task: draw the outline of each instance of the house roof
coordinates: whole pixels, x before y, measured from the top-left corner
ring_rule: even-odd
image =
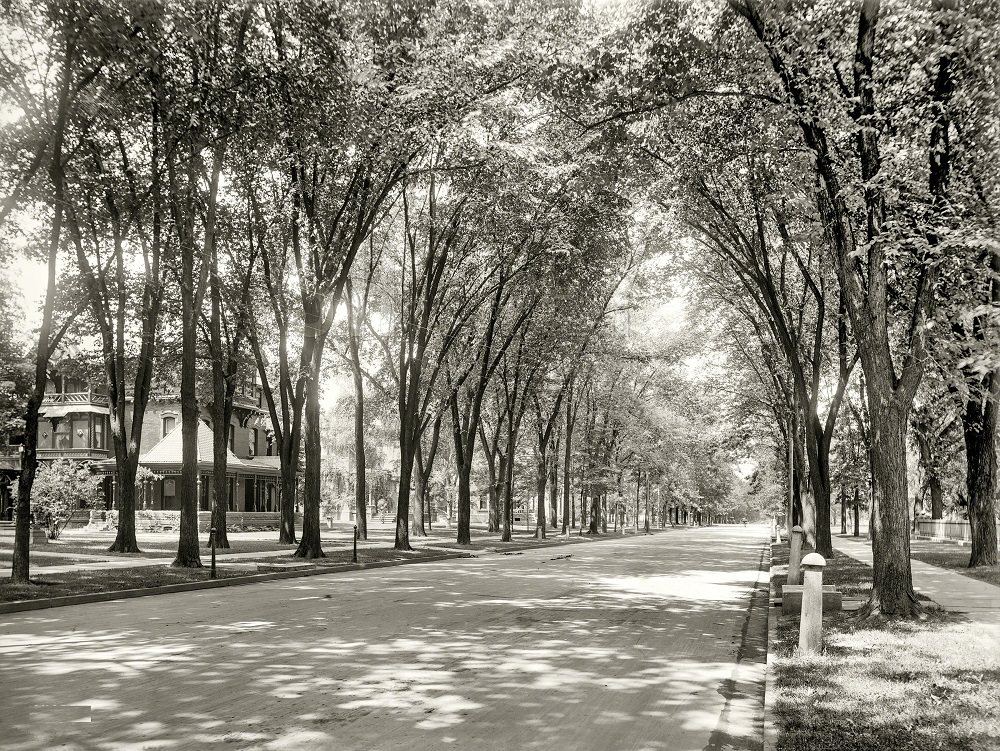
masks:
[[[161,468],[172,466],[181,467],[183,443],[182,428],[180,424],[168,433],[146,453],[140,456],[139,464]],[[260,462],[261,458],[251,459],[240,459],[227,446],[226,453],[227,472],[236,473],[254,473],[275,474],[280,468],[280,463]],[[212,470],[214,463],[213,430],[203,421],[199,420],[197,440],[197,460],[200,470]],[[261,457],[265,459],[278,459],[278,457]]]
[[[148,451],[140,456],[139,463],[161,473],[173,474],[181,470],[183,442],[181,425],[179,423]],[[261,475],[276,476],[280,474],[280,458],[267,456],[244,459],[239,458],[227,446],[227,474],[244,475]],[[197,439],[197,461],[199,472],[211,472],[214,466],[213,430],[203,421],[199,419]],[[112,458],[94,464],[104,472],[113,472],[116,460]]]
[[[180,422],[147,452],[140,456],[140,464],[178,464],[182,462],[182,427]],[[197,460],[200,464],[207,463],[211,465],[213,461],[213,431],[200,419],[198,423],[197,448]],[[239,463],[239,459],[227,447],[227,463]]]
[[[238,460],[245,466],[257,468],[261,468],[267,470],[280,470],[281,465],[280,457],[276,456],[268,456],[264,455],[251,458],[242,458]]]

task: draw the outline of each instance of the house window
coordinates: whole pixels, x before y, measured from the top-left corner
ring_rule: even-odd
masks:
[[[55,448],[60,449],[72,449],[72,421],[64,418],[59,421],[55,431]]]
[[[164,416],[162,419],[162,436],[165,436],[175,428],[176,424],[176,418],[173,416]]]
[[[40,420],[38,425],[37,442],[37,447],[46,449],[54,447],[54,441],[53,428],[50,420]]]
[[[251,457],[255,456],[257,452],[258,441],[259,431],[255,427],[249,435],[249,456]]]
[[[90,433],[89,419],[86,416],[81,418],[74,418],[72,421],[72,442],[73,448],[88,448]]]
[[[92,447],[99,449],[105,449],[104,425],[105,419],[103,415],[99,415],[94,418],[93,425],[93,438]]]

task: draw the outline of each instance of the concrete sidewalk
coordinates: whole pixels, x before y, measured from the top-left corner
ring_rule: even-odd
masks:
[[[915,590],[929,597],[945,610],[965,613],[971,621],[1000,626],[1000,587],[933,565],[911,558],[911,564]],[[834,548],[864,563],[872,565],[872,551],[868,541],[833,537]]]

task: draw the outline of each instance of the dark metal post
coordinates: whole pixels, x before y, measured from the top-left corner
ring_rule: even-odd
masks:
[[[212,527],[210,531],[211,561],[211,570],[210,577],[215,580],[216,576],[216,528]]]
[[[357,552],[358,530],[357,525],[354,525],[353,542],[353,548],[352,563],[358,563]]]

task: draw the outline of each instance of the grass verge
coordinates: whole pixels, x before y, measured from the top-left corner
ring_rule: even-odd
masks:
[[[936,612],[917,622],[860,623],[846,612],[826,616],[824,624],[824,653],[819,656],[804,657],[793,654],[798,635],[798,617],[778,617],[776,642],[771,645],[776,667],[775,720],[779,728],[778,750],[785,751],[922,751],[987,751],[1000,749],[1000,651],[997,647],[998,630],[971,623],[959,615]],[[823,584],[836,584],[847,596],[865,596],[871,587],[871,568],[839,553],[827,562]],[[788,545],[773,546],[773,564],[787,564]]]
[[[177,543],[151,542],[138,541],[141,553],[109,553],[107,549],[115,539],[110,535],[107,539],[68,539],[51,541],[28,552],[34,565],[53,565],[74,562],[70,560],[59,560],[55,556],[95,556],[107,560],[122,558],[161,558],[176,555]],[[274,541],[232,539],[230,549],[217,548],[217,553],[249,553],[288,550],[294,550],[296,545],[282,545]],[[0,556],[10,560],[12,553],[12,540],[3,540],[0,544]],[[199,535],[202,556],[211,554],[204,534]],[[342,539],[336,543],[344,543]],[[84,558],[79,562],[87,562]],[[95,562],[95,558],[88,562]]]
[[[83,594],[149,588],[173,584],[202,581],[210,578],[209,557],[202,552],[202,569],[187,569],[158,565],[127,568],[84,570],[33,577],[29,585],[15,585],[8,579],[0,579],[0,602],[41,599]],[[255,559],[251,554],[244,558],[230,559],[217,565],[217,578],[222,579],[259,573],[256,564],[293,564],[314,569],[330,568],[352,563],[352,550],[341,549],[324,551],[328,554],[323,558],[306,560],[287,555]],[[386,547],[359,549],[358,558],[360,564],[425,558],[440,555],[441,550],[421,549],[403,553]]]
[[[131,569],[106,569],[45,575],[37,578],[32,578],[32,583],[27,585],[10,583],[9,579],[0,580],[0,602],[40,599],[103,592],[111,592],[206,580],[210,578],[209,568],[195,569],[185,569],[162,566]],[[217,569],[217,579],[256,573],[255,567],[227,567]]]

